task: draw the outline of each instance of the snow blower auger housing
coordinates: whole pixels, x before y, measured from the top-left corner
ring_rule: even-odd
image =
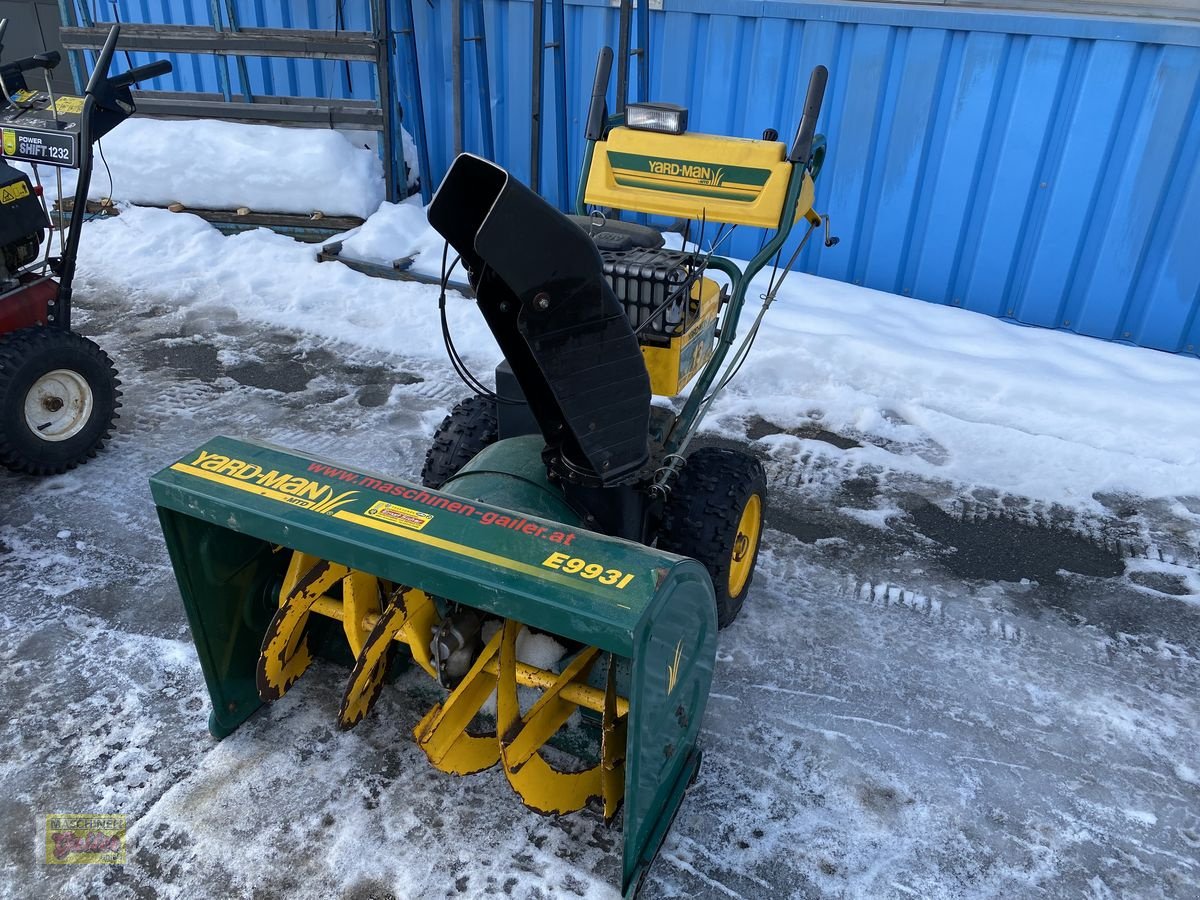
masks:
[[[812,181],[824,152],[811,153],[825,72],[815,71],[795,147],[683,135],[628,133],[602,108],[612,51],[602,54],[589,126],[587,202],[736,222],[772,223],[777,232],[745,272],[730,261],[684,252],[663,263],[661,236],[611,217],[571,221],[493,163],[466,154],[456,158],[429,207],[429,218],[464,262],[479,308],[505,356],[495,393],[482,393],[459,404],[436,433],[419,485],[251,441],[217,437],[152,478],[151,486],[212,701],[209,730],[219,738],[292,687],[316,654],[353,661],[337,717],[341,728],[354,727],[378,701],[391,667],[412,663],[447,691],[413,729],[417,747],[444,773],[467,774],[498,766],[526,805],[543,813],[571,813],[594,801],[610,822],[623,806],[622,890],[635,894],[700,764],[697,739],[713,675],[718,627],[733,620],[748,590],[758,552],[766,490],[761,464],[749,454],[717,447],[683,456],[696,425],[738,361],[717,381],[717,369],[731,344],[749,278],[780,249],[794,221],[806,217],[812,230],[823,220],[811,210]],[[650,405],[656,382],[648,348],[663,351],[676,388],[696,375],[696,388],[678,416]],[[659,181],[655,162],[670,152],[687,169],[679,181]],[[605,245],[637,243],[643,265],[605,258]],[[703,275],[709,266],[728,276],[727,294]],[[703,166],[723,168],[731,180],[696,173]],[[641,324],[661,322],[649,341]]]
[[[491,465],[506,465],[507,474],[495,474],[485,461],[461,476],[460,494],[429,489],[256,443],[218,437],[153,478],[152,490],[212,701],[209,727],[214,736],[225,737],[265,701],[281,696],[303,672],[320,642],[344,641],[356,659],[345,693],[338,722],[347,728],[365,716],[382,687],[392,643],[405,644],[415,663],[454,690],[424,716],[414,732],[418,745],[441,770],[465,775],[499,764],[527,804],[546,812],[570,812],[599,797],[610,820],[624,801],[624,887],[632,885],[650,862],[699,763],[696,740],[712,677],[717,632],[710,577],[697,561],[584,530],[545,478],[538,450],[526,439],[493,448]],[[599,734],[599,751],[585,770],[559,773],[539,752],[576,708]],[[581,648],[550,670],[529,665],[515,655],[522,625]],[[493,690],[497,695],[495,722],[484,735],[467,730]],[[518,706],[517,686],[541,688],[541,699],[529,710]],[[478,622],[486,617],[502,624],[485,642]],[[311,627],[316,618],[335,623],[340,636]],[[475,493],[494,495],[505,506],[469,499]],[[471,651],[461,663],[448,649]],[[439,598],[455,598],[457,613]]]

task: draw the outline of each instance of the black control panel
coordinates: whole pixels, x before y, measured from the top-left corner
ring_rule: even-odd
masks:
[[[78,168],[80,163],[81,116],[85,99],[74,96],[51,96],[43,91],[19,90],[8,98],[8,103],[0,112],[0,152],[7,159],[68,168]]]

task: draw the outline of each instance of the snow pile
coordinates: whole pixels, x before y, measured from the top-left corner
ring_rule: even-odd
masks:
[[[161,206],[177,202],[189,207],[207,209],[234,209],[246,207],[255,212],[307,214],[319,210],[327,215],[368,216],[378,208],[384,197],[383,169],[375,150],[357,146],[341,133],[326,129],[300,129],[207,120],[162,121],[130,118],[102,140],[103,155],[111,172],[111,185],[102,160],[97,156],[89,197],[95,199],[111,196],[118,201]],[[64,172],[64,190],[74,192],[74,172]],[[40,174],[48,187],[54,184],[53,173],[43,166]]]
[[[384,202],[362,225],[346,234],[342,239],[342,257],[389,266],[400,257],[415,256],[413,267],[425,272],[440,273],[441,259],[444,240],[429,224],[418,196],[401,203]]]
[[[742,373],[715,405],[711,426],[740,437],[757,417],[794,434],[817,428],[853,437],[865,445],[846,452],[861,461],[1077,505],[1099,491],[1125,490],[1151,497],[1194,494],[1200,487],[1200,365],[1197,360],[1056,331],[1015,326],[987,316],[802,274],[792,275],[764,322],[764,329]],[[781,441],[780,451],[838,452],[823,441]],[[761,279],[748,294],[756,298],[766,286]]]
[[[828,456],[861,467],[899,471],[1093,509],[1096,493],[1126,491],[1152,497],[1195,494],[1200,456],[1200,365],[1193,359],[1053,331],[1017,327],[980,314],[919,302],[812,276],[792,275],[770,311],[747,363],[716,403],[704,427],[741,442],[754,433],[776,459]],[[178,305],[234,305],[246,317],[404,355],[441,360],[443,355],[435,287],[370,279],[337,265],[314,263],[311,248],[261,230],[226,239],[194,217],[132,207],[115,220],[91,224],[82,243],[81,273],[93,283],[108,281],[123,290],[141,289]],[[415,252],[420,270],[439,271],[442,244],[415,203],[385,204],[343,242],[346,255],[389,262]],[[453,338],[476,372],[486,373],[500,356],[474,305],[455,295],[450,307]],[[767,280],[752,285],[740,335],[745,335]],[[844,450],[812,436],[832,432],[859,444]]]
[[[312,245],[298,243],[262,228],[227,238],[198,217],[151,208],[126,206],[118,217],[89,223],[80,245],[79,274],[91,287],[153,296],[157,301],[180,307],[232,309],[248,319],[424,359],[445,358],[435,290],[422,284],[389,281],[365,277],[337,263],[317,263]],[[499,361],[500,353],[475,304],[452,291],[448,304],[448,322],[460,351],[480,374]]]

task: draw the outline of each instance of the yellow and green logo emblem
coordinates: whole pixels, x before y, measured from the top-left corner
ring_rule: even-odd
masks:
[[[678,678],[681,660],[682,650],[682,638],[678,643],[675,649],[673,662],[668,664],[668,696],[672,693],[676,685]]]
[[[609,150],[608,157],[615,181],[624,186],[717,199],[745,202],[753,202],[758,198],[771,174],[770,170],[751,167],[712,164],[700,161],[658,157]]]
[[[15,131],[8,129],[3,129],[3,154],[10,156],[16,155],[17,151],[17,137]]]

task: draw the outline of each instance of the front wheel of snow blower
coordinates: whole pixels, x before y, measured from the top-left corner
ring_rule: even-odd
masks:
[[[111,434],[120,395],[115,369],[109,357],[93,342],[74,333],[51,328],[37,327],[17,331],[0,338],[0,464],[11,470],[32,475],[49,475],[65,472],[95,455]]]
[[[669,496],[658,541],[658,548],[699,560],[710,573],[716,597],[718,627],[725,628],[737,618],[751,583],[758,554],[766,504],[765,474],[759,461],[746,453],[724,448],[701,448],[690,455]]]
[[[499,433],[496,401],[490,397],[475,394],[460,401],[438,427],[434,434],[433,443],[427,453],[421,475],[423,486],[438,489],[481,451],[498,440]]]

